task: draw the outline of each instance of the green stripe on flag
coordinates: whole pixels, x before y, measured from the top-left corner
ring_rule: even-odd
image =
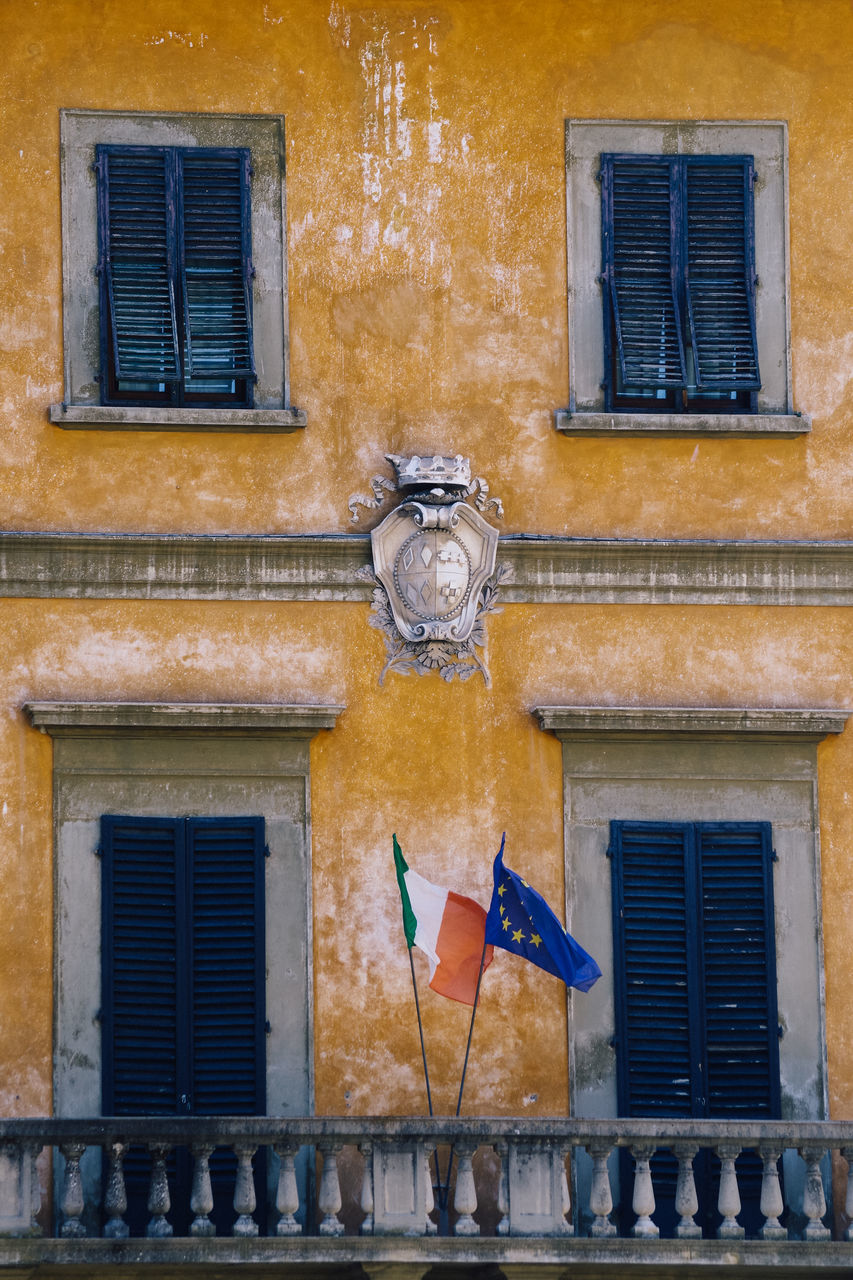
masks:
[[[408,948],[413,947],[417,926],[417,920],[412,908],[404,877],[409,868],[404,858],[395,833],[392,838],[394,859],[398,884],[402,902],[402,911],[405,936]]]

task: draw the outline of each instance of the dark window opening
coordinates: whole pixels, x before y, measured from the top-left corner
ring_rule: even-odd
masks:
[[[618,1113],[623,1117],[779,1120],[780,1095],[771,832],[769,823],[653,823],[611,822]],[[674,1233],[677,1162],[671,1154],[657,1153],[651,1164],[657,1207],[654,1218],[664,1235]],[[762,1164],[756,1153],[743,1152],[736,1165],[743,1209],[739,1220],[753,1236],[762,1222],[759,1206]],[[694,1161],[701,1224],[706,1235],[713,1235],[720,1220],[716,1210],[720,1161],[704,1150]],[[626,1157],[621,1172],[623,1227],[630,1228],[633,1173]]]
[[[250,202],[250,155],[247,149],[125,147],[97,146],[98,209],[102,399],[104,404],[251,407],[255,377],[252,336]]]
[[[149,818],[108,815],[101,819],[102,875],[102,995],[103,1111],[106,1116],[263,1115],[266,1109],[265,950],[264,915],[264,824],[261,818]],[[146,1150],[132,1147],[126,1156],[127,1219],[133,1235],[145,1235],[151,1156]],[[229,1234],[235,1218],[233,1201],[236,1160],[231,1150],[216,1150],[210,1160],[217,1234]],[[169,1216],[177,1234],[187,1234],[192,1171],[190,1152],[180,1147],[169,1155],[168,1172],[173,1207]],[[263,1150],[254,1160],[258,1222],[266,1221],[265,1162]]]
[[[756,335],[753,200],[754,166],[750,156],[652,156],[606,153],[601,156],[605,393],[605,409],[665,413],[690,412],[736,413],[755,412],[760,384]]]

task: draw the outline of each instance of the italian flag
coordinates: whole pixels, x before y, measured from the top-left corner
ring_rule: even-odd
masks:
[[[394,834],[393,845],[396,873],[402,901],[403,921],[407,947],[418,946],[427,956],[430,969],[429,987],[441,995],[474,1006],[484,946],[486,911],[472,899],[432,884],[409,868]],[[492,960],[493,946],[485,947],[484,970]]]

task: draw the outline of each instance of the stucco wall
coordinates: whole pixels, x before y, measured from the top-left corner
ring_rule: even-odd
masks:
[[[390,853],[390,833],[396,829],[407,857],[423,875],[488,901],[491,863],[502,829],[507,829],[507,864],[523,872],[558,907],[564,897],[561,748],[556,738],[540,730],[529,708],[548,702],[745,705],[852,705],[853,623],[844,610],[541,606],[510,605],[490,623],[491,690],[478,677],[462,685],[390,675],[382,692],[376,684],[383,649],[362,605],[18,601],[4,604],[1,684],[7,694],[2,736],[6,780],[3,817],[4,903],[8,925],[0,958],[4,1111],[41,1111],[51,1104],[51,740],[28,727],[19,708],[32,698],[231,701],[332,701],[347,705],[335,729],[317,736],[311,749],[315,1007],[315,1085],[318,1110],[338,1114],[422,1110],[423,1091],[409,977]],[[500,952],[486,977],[472,1057],[465,1109],[489,1113],[564,1113],[568,1097],[565,998],[559,982]],[[847,975],[849,895],[846,866],[850,835],[846,784],[853,750],[847,734],[818,748],[831,1114],[847,1115],[853,1102],[846,1056],[853,1018]],[[467,1010],[421,989],[436,1106],[452,1109],[467,1026]],[[572,928],[595,954],[597,941],[577,918]]]
[[[17,0],[0,8],[4,93],[0,230],[7,278],[2,311],[0,518],[5,528],[257,533],[346,530],[348,495],[364,488],[387,452],[464,452],[505,501],[505,531],[641,537],[845,537],[851,530],[852,221],[844,182],[851,155],[849,76],[853,15],[843,0],[518,1],[412,0],[369,6],[313,0],[151,0],[147,3]],[[421,1111],[424,1102],[410,984],[389,854],[393,829],[419,872],[487,901],[492,857],[506,828],[508,861],[557,906],[564,898],[561,744],[538,729],[529,709],[539,703],[853,706],[853,621],[843,609],[510,605],[489,623],[492,687],[393,676],[377,688],[383,649],[364,604],[27,601],[0,604],[0,763],[3,779],[0,843],[4,929],[0,935],[0,1110],[11,1115],[50,1109],[52,989],[51,741],[27,726],[20,707],[31,699],[339,701],[348,711],[311,746],[315,940],[315,1088],[319,1112]],[[277,113],[286,117],[291,390],[309,426],[288,436],[63,431],[46,420],[62,393],[59,110],[68,109]],[[564,118],[769,119],[788,121],[794,407],[813,416],[811,435],[785,440],[572,439],[554,431],[553,411],[568,404]],[[485,982],[466,1095],[471,1112],[562,1113],[567,1107],[566,1002],[561,985],[509,956],[499,954]],[[853,998],[849,973],[852,730],[818,749],[831,1114],[853,1115]],[[468,1010],[427,994],[423,1005],[437,1107],[453,1108]]]
[[[510,530],[636,534],[844,535],[851,520],[847,426],[851,410],[850,217],[842,175],[850,155],[849,55],[853,18],[843,0],[611,3],[491,3],[481,0],[362,5],[248,0],[230,9],[200,0],[132,5],[18,1],[0,12],[6,80],[3,161],[8,176],[0,222],[8,273],[3,335],[7,349],[2,406],[6,428],[0,479],[4,520],[12,527],[233,530],[329,530],[346,526],[346,499],[390,450],[463,449],[484,474],[500,480]],[[65,433],[46,422],[46,405],[61,399],[59,109],[68,106],[114,109],[283,113],[286,119],[292,398],[310,416],[307,432],[281,439]],[[778,441],[578,440],[556,435],[551,414],[568,403],[563,120],[582,117],[787,119],[790,145],[790,217],[794,403],[815,421],[810,438]]]

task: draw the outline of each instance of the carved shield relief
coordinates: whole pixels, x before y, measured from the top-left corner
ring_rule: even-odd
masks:
[[[429,505],[413,500],[394,510],[371,534],[374,569],[387,594],[394,618],[401,635],[408,641],[442,640],[465,641],[470,635],[476,616],[480,591],[494,570],[499,533],[463,501],[445,505]]]

